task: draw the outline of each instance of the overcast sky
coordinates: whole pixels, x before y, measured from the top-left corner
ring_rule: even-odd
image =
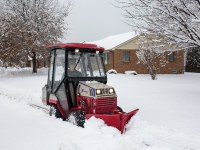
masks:
[[[124,22],[122,22],[124,19],[122,15],[122,11],[110,4],[115,2],[115,0],[73,0],[74,4],[71,14],[66,20],[67,20],[68,26],[70,29],[68,32],[68,37],[67,35],[66,39],[62,41],[66,43],[71,42],[81,42],[85,41],[87,42],[99,40],[111,35],[121,34],[122,33],[130,32],[132,31],[131,27],[127,26]]]

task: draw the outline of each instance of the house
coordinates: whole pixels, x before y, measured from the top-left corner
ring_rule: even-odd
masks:
[[[44,61],[36,60],[36,67],[39,68],[43,67],[48,68],[49,66],[49,60]],[[21,67],[23,68],[24,67],[31,67],[32,68],[33,67],[33,63],[31,59],[29,60],[27,60],[25,61],[25,65]]]
[[[123,73],[130,70],[135,71],[139,74],[148,74],[148,71],[145,65],[141,63],[138,64],[138,58],[135,52],[139,50],[139,46],[136,44],[140,41],[139,40],[140,35],[133,32],[129,32],[129,33],[120,34],[118,35],[110,36],[101,40],[90,42],[87,43],[95,44],[97,45],[105,48],[104,57],[104,63],[106,71],[110,69],[114,69],[119,73]],[[179,74],[184,73],[184,49],[178,46],[174,46],[166,45],[165,52],[165,59],[166,57],[168,63],[163,67],[160,68],[160,72],[157,73],[161,74],[174,74],[172,73]]]

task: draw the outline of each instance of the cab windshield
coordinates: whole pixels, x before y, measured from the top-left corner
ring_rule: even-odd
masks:
[[[99,54],[89,53],[83,53],[81,52],[77,53],[69,51],[68,54],[68,77],[106,77],[104,67],[102,62],[102,58]]]

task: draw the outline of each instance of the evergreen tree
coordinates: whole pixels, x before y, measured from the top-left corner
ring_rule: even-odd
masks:
[[[199,72],[200,74],[200,47],[195,47],[197,48],[192,48],[188,49],[187,56],[186,64],[185,69],[186,72]]]

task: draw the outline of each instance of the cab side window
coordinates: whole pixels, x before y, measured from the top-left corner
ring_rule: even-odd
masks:
[[[54,78],[53,89],[56,90],[56,89],[63,79],[65,75],[65,51],[60,49],[57,49],[56,52],[55,58],[55,62],[54,66],[55,64],[54,71]]]
[[[52,51],[51,54],[50,59],[49,70],[49,74],[48,83],[47,83],[49,88],[51,89],[52,84],[53,70],[54,56],[54,51]]]

